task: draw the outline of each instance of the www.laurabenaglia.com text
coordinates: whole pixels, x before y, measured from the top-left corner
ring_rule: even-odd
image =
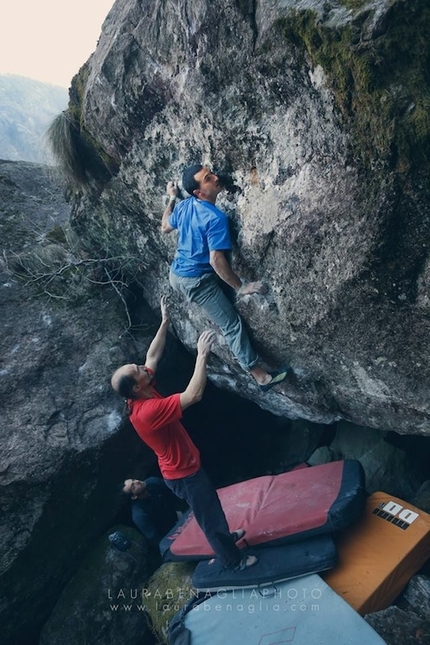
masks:
[[[147,607],[146,602],[151,598],[151,609],[158,611],[178,611],[186,601],[199,597],[201,601],[192,607],[192,611],[232,611],[253,613],[257,611],[271,611],[275,612],[286,611],[297,612],[311,611],[318,612],[320,607],[315,601],[321,598],[322,593],[321,589],[315,589],[291,587],[283,590],[270,587],[266,588],[248,590],[238,589],[228,591],[221,589],[214,592],[209,592],[203,595],[195,590],[185,589],[150,590],[146,589],[107,589],[107,599],[111,601],[110,610],[115,611],[146,611]],[[217,604],[216,599],[225,600],[228,596],[228,600],[243,601],[235,604],[227,603]],[[211,603],[206,602],[211,597]]]

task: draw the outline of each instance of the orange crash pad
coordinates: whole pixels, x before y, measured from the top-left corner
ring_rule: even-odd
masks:
[[[336,542],[338,550],[338,564],[333,570],[321,575],[329,586],[358,612],[362,615],[384,609],[391,604],[412,576],[417,572],[430,556],[430,515],[402,500],[382,492],[376,492],[367,499],[365,512],[359,522],[340,534]]]

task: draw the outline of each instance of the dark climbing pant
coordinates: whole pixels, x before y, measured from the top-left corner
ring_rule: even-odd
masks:
[[[225,515],[215,488],[202,468],[194,474],[185,478],[164,480],[166,484],[176,496],[187,501],[194,514],[196,520],[206,537],[215,554],[227,568],[233,568],[240,563],[241,556],[240,551],[236,545],[233,537],[230,532]]]

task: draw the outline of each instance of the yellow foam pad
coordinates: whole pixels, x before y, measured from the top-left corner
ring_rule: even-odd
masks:
[[[339,562],[336,567],[322,576],[329,586],[362,615],[384,609],[390,605],[410,579],[422,566],[430,556],[430,515],[404,501],[383,492],[376,492],[368,498],[364,515],[356,524],[340,534],[337,543]]]

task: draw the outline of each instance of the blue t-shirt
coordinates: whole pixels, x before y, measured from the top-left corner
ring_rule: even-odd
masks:
[[[227,216],[214,205],[206,201],[200,201],[193,196],[177,204],[168,220],[170,226],[178,230],[178,242],[177,251],[171,268],[174,274],[184,277],[197,277],[213,271],[209,262],[210,251],[221,250],[231,250],[231,243]]]

